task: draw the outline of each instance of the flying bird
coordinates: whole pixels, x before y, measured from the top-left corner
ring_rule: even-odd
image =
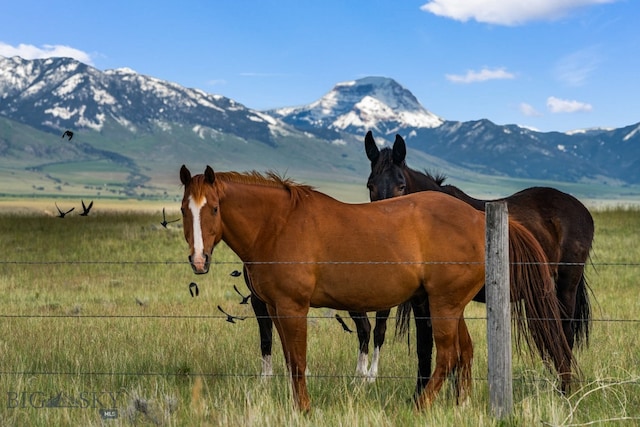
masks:
[[[70,210],[66,211],[62,211],[58,206],[56,202],[55,204],[57,209],[59,213],[58,216],[60,218],[64,218],[68,213],[72,212],[75,208],[73,206]]]
[[[69,142],[73,137],[74,133],[72,131],[68,130],[67,130],[62,134],[62,138],[68,137]]]
[[[223,313],[223,314],[227,316],[227,317],[226,321],[230,323],[236,323],[235,320],[244,320],[247,318],[245,317],[240,317],[231,315],[227,313],[218,305],[217,309]]]
[[[199,294],[199,290],[197,285],[195,282],[191,282],[189,286],[189,290],[192,297],[200,295]]]
[[[167,221],[166,218],[165,209],[164,207],[162,211],[163,215],[163,220],[161,223],[161,225],[165,228],[167,228],[167,225],[170,223],[176,222],[180,220],[180,218],[173,220]]]
[[[89,213],[93,205],[93,201],[90,202],[88,206],[85,206],[85,204],[83,200],[81,200],[83,211],[83,212],[78,215],[83,216],[88,216]]]
[[[248,300],[250,299],[251,295],[250,293],[248,296],[244,296],[238,289],[235,285],[233,287],[236,292],[241,296],[242,300],[240,303],[241,304],[248,304]]]
[[[351,333],[353,332],[347,325],[344,321],[336,312],[335,317],[340,324],[341,324],[343,328],[346,332]]]
[[[237,277],[241,276],[242,273],[240,271],[236,270],[235,270],[230,273],[230,275],[233,277]]]

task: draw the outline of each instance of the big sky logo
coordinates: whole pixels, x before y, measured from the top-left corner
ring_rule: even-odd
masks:
[[[112,409],[117,407],[118,397],[124,392],[94,391],[86,391],[75,394],[66,393],[62,391],[51,393],[40,391],[8,391],[6,398],[6,408],[10,409],[25,408],[32,408],[36,409],[47,408],[77,408]]]

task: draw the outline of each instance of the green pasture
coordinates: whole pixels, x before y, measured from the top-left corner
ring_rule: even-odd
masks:
[[[233,285],[248,294],[242,278],[229,275],[242,267],[233,253],[221,244],[214,254],[215,265],[207,276],[195,276],[186,261],[187,251],[179,221],[163,228],[161,207],[139,211],[101,209],[99,204],[89,217],[79,217],[75,211],[62,220],[37,209],[0,209],[0,425],[5,426],[284,426],[428,426],[637,425],[640,421],[640,287],[639,210],[615,209],[593,211],[597,235],[587,278],[593,291],[594,318],[590,346],[576,353],[582,375],[566,397],[556,392],[556,377],[539,361],[517,352],[514,356],[514,412],[508,420],[494,419],[489,408],[485,308],[472,302],[466,312],[475,349],[472,398],[463,406],[457,406],[448,382],[430,409],[418,414],[411,403],[416,367],[414,337],[395,339],[391,321],[377,382],[371,385],[354,376],[357,351],[357,336],[344,332],[329,309],[312,309],[309,319],[308,384],[314,410],[307,416],[294,411],[278,337],[274,344],[274,378],[260,379],[260,357],[257,326],[248,305],[242,305]],[[232,324],[217,309],[218,305],[231,314],[249,317]],[[191,297],[189,283],[197,282],[200,295]],[[174,205],[169,216],[178,217]]]

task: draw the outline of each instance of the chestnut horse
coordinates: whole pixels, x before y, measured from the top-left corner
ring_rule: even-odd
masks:
[[[436,350],[436,367],[416,401],[418,409],[431,405],[448,374],[455,372],[457,398],[463,401],[471,385],[472,342],[463,315],[465,307],[484,285],[485,214],[457,199],[441,193],[424,192],[375,203],[359,204],[342,203],[305,185],[299,185],[270,173],[266,176],[257,173],[215,172],[209,167],[194,177],[184,165],[179,171],[184,193],[181,207],[185,238],[190,248],[189,261],[195,274],[209,272],[214,247],[222,240],[241,259],[249,274],[251,291],[265,303],[278,332],[291,378],[294,402],[299,409],[307,412],[311,406],[306,384],[307,316],[310,307],[323,307],[360,312],[384,310],[398,305],[418,294],[428,298]],[[561,332],[558,303],[544,253],[531,233],[514,220],[509,225],[512,285],[516,294],[522,294],[529,317],[527,331],[551,353],[563,385],[571,381],[571,352]]]
[[[570,348],[583,343],[588,344],[591,311],[587,284],[584,274],[584,268],[588,259],[594,235],[594,225],[592,217],[587,208],[573,196],[550,187],[532,187],[499,200],[506,201],[510,218],[516,219],[534,235],[543,248],[550,264],[561,309],[563,332]],[[370,131],[365,135],[365,151],[371,163],[371,172],[367,183],[371,201],[380,200],[421,191],[436,191],[451,195],[484,212],[487,200],[474,199],[455,186],[443,184],[445,178],[414,170],[406,165],[406,146],[402,137],[397,134],[392,148],[379,150]],[[417,350],[425,352],[420,360],[428,360],[428,364],[421,369],[425,373],[430,371],[431,345],[428,341],[422,340],[428,346]],[[409,311],[406,304],[399,308],[401,319],[401,330],[406,330]],[[485,303],[484,286],[473,300]],[[429,317],[423,310],[419,315]]]

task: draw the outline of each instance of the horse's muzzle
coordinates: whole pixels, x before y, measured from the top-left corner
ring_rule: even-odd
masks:
[[[205,254],[200,254],[202,255],[197,257],[189,256],[188,258],[191,266],[195,274],[204,274],[208,273],[210,265],[210,259],[209,255]]]

